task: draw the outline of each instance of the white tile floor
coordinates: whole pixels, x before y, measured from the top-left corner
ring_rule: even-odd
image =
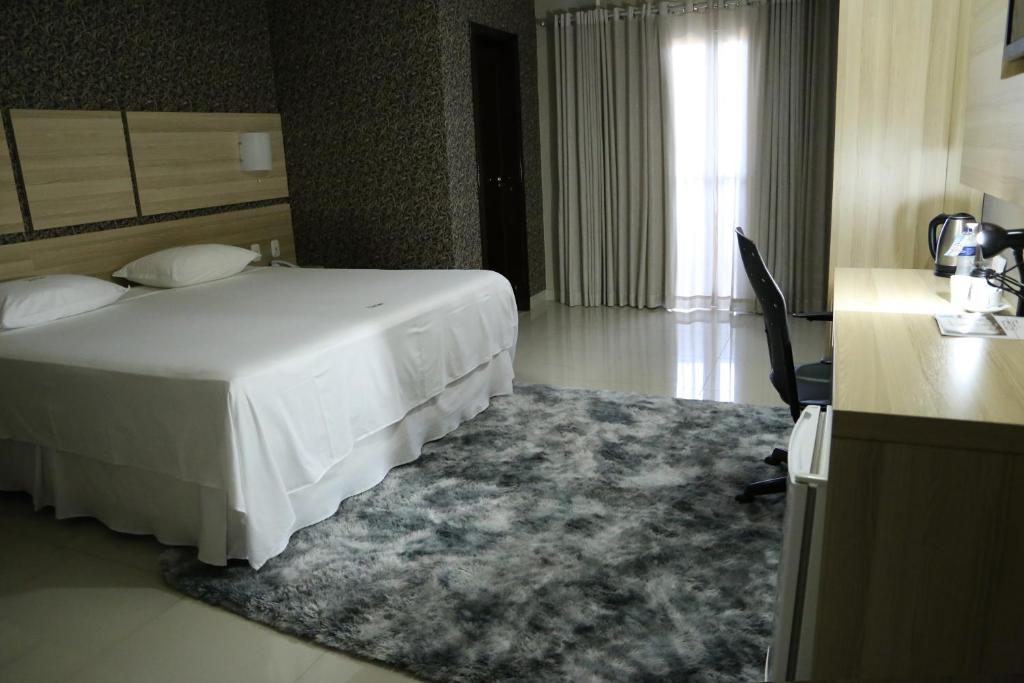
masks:
[[[517,381],[611,390],[683,398],[715,400],[763,405],[783,405],[769,381],[769,359],[761,316],[704,311],[686,313],[620,308],[572,308],[544,300],[522,315],[516,361]],[[795,363],[814,362],[827,354],[830,325],[791,318],[790,327]]]
[[[153,540],[113,533],[92,520],[55,521],[50,510],[34,513],[26,495],[0,493],[0,681],[275,681],[385,683],[412,680],[404,675],[300,641],[177,594],[162,584],[157,571],[158,545]],[[544,301],[522,316],[516,366],[518,381],[672,396],[777,405],[781,403],[768,382],[768,359],[761,318],[708,312],[687,314],[621,309],[573,309]],[[828,326],[796,320],[791,327],[796,361],[817,361],[826,347]]]

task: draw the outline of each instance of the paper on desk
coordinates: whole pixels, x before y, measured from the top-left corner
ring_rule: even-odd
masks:
[[[942,336],[996,338],[1024,340],[1024,318],[1018,318],[1010,316],[997,316],[990,314],[939,314],[935,315]]]
[[[997,322],[1009,338],[1016,339],[1024,339],[1024,318],[1020,318],[1006,315],[993,316]]]

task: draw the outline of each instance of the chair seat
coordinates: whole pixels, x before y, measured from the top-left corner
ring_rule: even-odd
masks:
[[[798,398],[799,402],[804,405],[827,405],[831,403],[832,395],[832,365],[821,362],[802,365],[795,368]]]

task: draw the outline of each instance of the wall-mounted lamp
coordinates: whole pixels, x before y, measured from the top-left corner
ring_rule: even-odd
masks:
[[[239,139],[240,167],[242,171],[251,172],[270,171],[272,167],[272,154],[270,132],[248,132],[240,134]]]

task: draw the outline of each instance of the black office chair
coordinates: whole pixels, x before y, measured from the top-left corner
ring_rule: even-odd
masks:
[[[736,228],[739,250],[746,274],[762,308],[771,366],[770,380],[781,397],[789,406],[795,423],[805,406],[812,405],[829,405],[831,401],[831,361],[824,361],[795,367],[788,329],[788,314],[784,295],[770,274],[753,241],[746,237],[742,228]],[[741,502],[751,502],[756,496],[772,493],[783,493],[786,489],[786,476],[752,482],[735,498]],[[767,464],[784,465],[789,454],[785,449],[777,448],[764,460]],[[817,321],[832,321],[832,312],[800,314],[794,316]]]

